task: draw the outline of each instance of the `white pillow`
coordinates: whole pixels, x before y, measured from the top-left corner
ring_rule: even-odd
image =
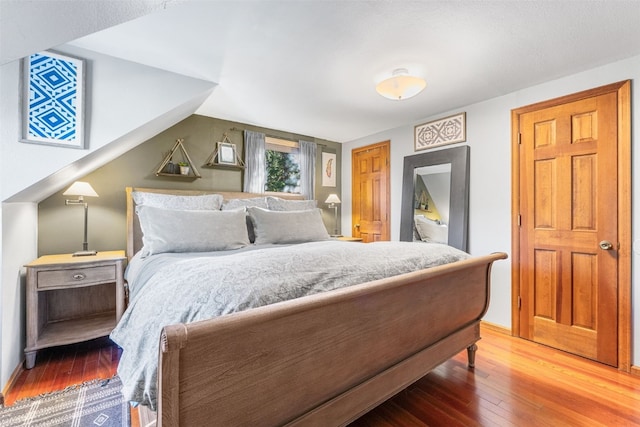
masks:
[[[448,243],[448,227],[435,221],[429,219],[423,216],[417,215],[414,219],[417,231],[422,241],[433,243]]]
[[[328,240],[329,236],[322,220],[320,209],[293,211],[271,211],[256,207],[249,207],[247,210],[254,226],[255,238],[255,244],[265,244],[272,243],[276,244],[295,243]]]
[[[250,244],[246,226],[245,212],[241,210],[231,211],[203,210],[177,210],[157,208],[143,205],[136,208],[143,234],[142,240],[143,244],[142,252],[144,256],[167,252],[200,252],[237,249]]]
[[[219,194],[193,195],[176,195],[157,193],[134,191],[132,197],[137,206],[150,206],[158,208],[181,210],[220,210],[223,203],[223,196]]]
[[[312,210],[317,208],[317,204],[315,200],[290,200],[274,197],[269,195],[267,198],[268,209],[275,211],[293,211],[308,210]]]

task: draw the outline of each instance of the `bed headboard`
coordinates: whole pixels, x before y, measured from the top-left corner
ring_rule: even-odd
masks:
[[[135,203],[131,195],[135,191],[176,195],[194,195],[219,194],[223,196],[224,200],[249,198],[271,196],[294,200],[301,200],[305,199],[299,194],[281,193],[268,192],[264,193],[229,192],[221,191],[164,189],[154,188],[126,187],[126,226],[127,234],[126,255],[129,260],[142,248],[142,233],[138,219],[135,210]]]

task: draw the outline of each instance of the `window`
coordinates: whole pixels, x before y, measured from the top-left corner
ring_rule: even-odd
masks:
[[[270,137],[265,137],[266,176],[265,191],[296,193],[300,193],[299,142],[286,140]]]

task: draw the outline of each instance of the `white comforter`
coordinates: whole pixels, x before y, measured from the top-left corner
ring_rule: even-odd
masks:
[[[129,266],[128,279],[133,289],[130,304],[110,338],[124,349],[118,368],[125,398],[155,408],[159,336],[163,326],[178,323],[188,323],[264,305],[410,272],[467,258],[468,254],[443,244],[404,242],[381,242],[366,244],[332,241],[318,242],[284,246],[274,246],[213,254],[196,253],[189,256],[170,254],[155,255],[144,260],[140,268],[135,261]]]

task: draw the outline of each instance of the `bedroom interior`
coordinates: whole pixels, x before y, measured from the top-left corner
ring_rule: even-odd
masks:
[[[175,42],[161,38],[176,60],[162,65],[145,49],[138,55],[110,46],[109,37],[134,39],[136,24],[148,31],[175,13],[174,19],[186,19],[190,8],[218,7],[232,19],[242,14],[255,25],[242,42],[256,35],[265,16],[286,26],[298,19],[301,28],[312,10],[320,21],[335,24],[338,16],[314,3],[308,11],[297,7],[287,10],[279,1],[274,11],[222,2],[215,5],[144,1],[138,10],[126,12],[107,2],[78,6],[74,13],[93,15],[100,8],[113,22],[88,20],[90,29],[70,24],[66,33],[53,29],[51,22],[68,20],[62,12],[51,21],[20,2],[1,2],[0,26],[15,17],[14,29],[24,25],[26,12],[42,26],[42,34],[21,42],[3,28],[0,76],[2,123],[0,153],[11,164],[17,162],[25,167],[18,177],[7,168],[1,168],[2,229],[0,315],[0,385],[5,396],[25,357],[25,265],[42,255],[77,252],[83,241],[82,210],[66,206],[63,191],[76,181],[88,181],[100,197],[90,199],[91,212],[88,218],[88,249],[100,251],[121,250],[127,246],[127,187],[195,191],[242,192],[242,169],[203,167],[217,142],[229,140],[243,156],[243,130],[252,130],[288,140],[309,140],[317,143],[315,199],[328,234],[352,235],[352,150],[387,140],[391,141],[391,214],[389,220],[392,240],[413,240],[412,214],[431,215],[439,195],[428,193],[415,204],[414,173],[406,172],[432,163],[421,158],[464,148],[468,151],[464,226],[452,226],[459,211],[452,208],[447,226],[448,242],[475,256],[506,251],[510,257],[493,265],[490,283],[491,302],[483,318],[486,326],[507,335],[511,332],[514,303],[512,288],[512,251],[511,160],[511,111],[528,105],[640,77],[640,35],[630,21],[640,16],[637,3],[620,1],[608,9],[600,2],[549,5],[507,6],[494,2],[462,3],[428,11],[442,20],[431,30],[451,26],[462,35],[460,46],[437,37],[442,46],[459,49],[458,61],[479,60],[478,80],[470,81],[460,73],[450,76],[460,81],[446,89],[433,64],[420,69],[428,84],[417,96],[400,101],[386,100],[375,92],[374,83],[399,64],[378,64],[367,78],[343,91],[324,88],[319,72],[338,82],[338,69],[349,63],[345,50],[333,48],[338,62],[320,50],[316,59],[309,60],[301,47],[282,38],[261,41],[273,45],[273,58],[282,63],[281,51],[295,49],[296,62],[314,64],[320,70],[319,62],[334,63],[335,70],[315,71],[313,81],[334,97],[329,105],[318,95],[316,105],[305,110],[306,103],[289,93],[278,77],[263,67],[265,78],[274,82],[273,91],[263,95],[251,84],[251,97],[230,80],[229,70],[190,67],[191,46],[181,56],[175,48],[185,34],[176,35]],[[87,60],[88,107],[86,151],[16,142],[21,120],[15,105],[19,105],[20,57],[48,48]],[[475,29],[480,21],[469,21],[474,13],[483,19],[491,13],[520,22],[517,33],[530,43],[552,43],[538,50],[539,65],[529,65],[530,71],[501,61],[499,52],[510,45],[487,34],[497,48],[483,60],[477,57],[485,40],[462,28]],[[414,127],[463,112],[467,115],[467,141],[420,152],[414,149]],[[391,11],[394,2],[384,5],[335,4],[352,23],[374,27],[384,12],[370,13],[378,7],[388,12],[390,28],[421,15],[427,5],[411,4],[403,11]],[[621,252],[628,259],[630,325],[638,324],[640,274],[635,267],[640,259],[637,211],[629,212],[627,244]],[[178,139],[182,140],[201,177],[176,178],[156,175],[156,170]],[[516,18],[525,9],[531,21],[541,23],[550,11],[569,26],[546,35],[547,40]],[[629,326],[627,371],[640,375],[640,330]],[[336,187],[322,186],[321,153],[335,154]],[[229,35],[230,51],[250,53],[269,63],[269,58],[242,44],[233,45],[235,34],[226,23],[218,30]],[[605,22],[607,36],[582,33],[577,22]],[[565,36],[573,31],[593,45],[591,53],[569,48],[579,39]],[[640,186],[640,176],[631,177],[626,196],[635,202]],[[372,106],[367,120],[346,125],[348,115],[362,116],[367,107],[359,102]],[[444,366],[462,366],[465,362],[452,349]],[[430,57],[410,42],[412,49],[400,49],[407,57]],[[640,152],[633,150],[630,158],[622,158],[634,171],[640,162]],[[630,109],[629,127],[640,125],[640,113]],[[419,28],[409,25],[401,33],[415,36]],[[630,92],[631,106],[640,99],[636,89]],[[341,204],[331,206],[328,198],[335,193]],[[452,181],[452,195],[465,195]],[[245,58],[227,62],[228,67],[237,67]],[[514,23],[505,23],[503,31],[515,31]],[[212,57],[230,55],[215,48]],[[287,102],[275,102],[279,89]],[[352,114],[346,108],[352,102],[358,106]],[[429,54],[436,55],[427,44],[422,44]],[[407,167],[410,158],[422,160]],[[296,25],[288,31],[303,31]],[[336,40],[342,32],[334,28]],[[280,29],[274,35],[287,35]],[[351,70],[366,68],[350,65]]]

